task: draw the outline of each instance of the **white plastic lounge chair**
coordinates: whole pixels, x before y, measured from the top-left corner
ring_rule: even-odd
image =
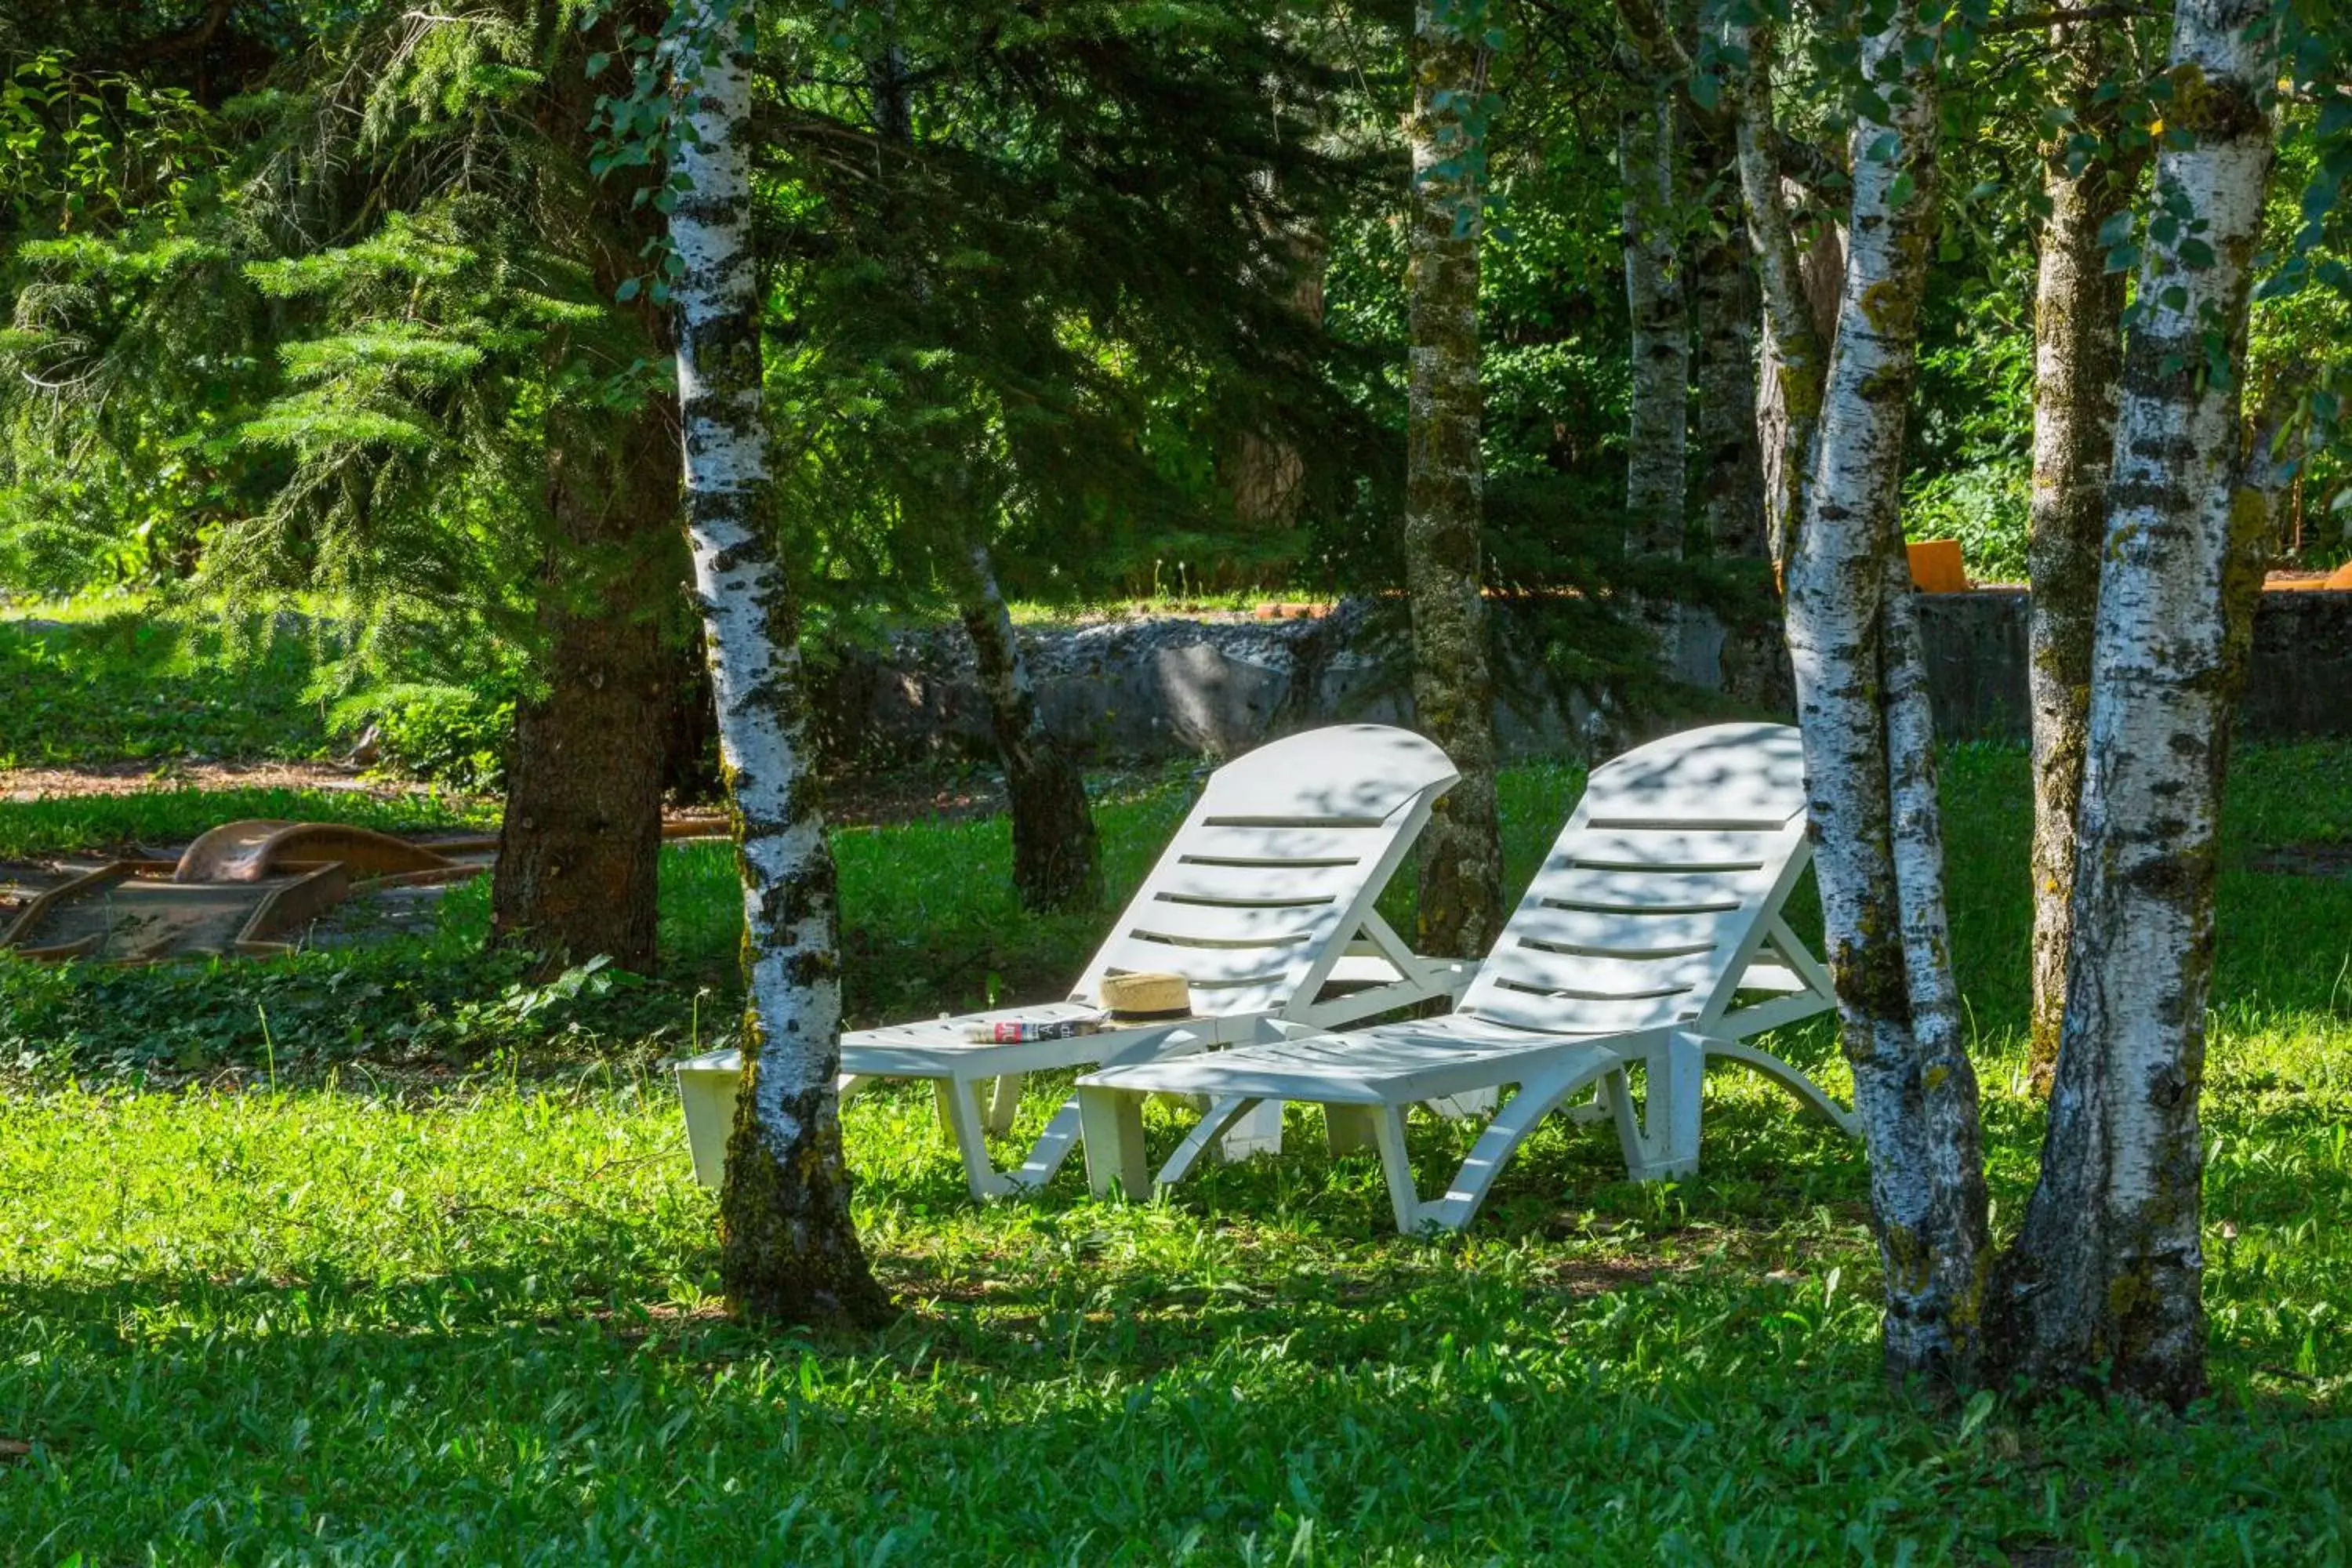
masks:
[[[1081,1128],[1076,1100],[1065,1105],[1019,1168],[1002,1172],[992,1165],[984,1135],[1010,1130],[1024,1073],[1148,1058],[1164,1049],[1196,1050],[1253,1039],[1269,1017],[1329,1029],[1439,995],[1458,996],[1472,970],[1467,963],[1417,956],[1378,915],[1373,903],[1429,817],[1433,804],[1459,776],[1440,749],[1418,735],[1388,726],[1357,725],[1318,729],[1265,745],[1215,771],[1199,801],[1065,1001],[845,1033],[841,1047],[845,1097],[877,1079],[930,1079],[938,1088],[942,1119],[960,1150],[974,1196],[994,1197],[1043,1185],[1068,1153]],[[1094,1016],[1097,984],[1108,974],[1175,973],[1189,979],[1194,1017],[1018,1044],[970,1043],[965,1026],[1011,1020],[1050,1021]],[[697,1174],[706,1187],[719,1184],[741,1068],[739,1051],[727,1049],[677,1064]],[[1229,1131],[1229,1155],[1279,1148],[1279,1103]],[[987,1110],[978,1096],[993,1082]]]
[[[1849,1133],[1854,1121],[1800,1070],[1747,1042],[1751,1036],[1833,1007],[1831,978],[1787,926],[1781,907],[1809,861],[1800,737],[1791,728],[1749,724],[1693,730],[1640,747],[1595,771],[1576,810],[1456,1010],[1444,1016],[1337,1034],[1276,1021],[1269,1040],[1218,1053],[1109,1067],[1078,1080],[1090,1180],[1096,1193],[1145,1194],[1140,1099],[1151,1091],[1208,1096],[1212,1108],[1160,1173],[1163,1183],[1181,1179],[1228,1121],[1267,1100],[1321,1102],[1335,1152],[1375,1143],[1383,1161],[1399,1230],[1460,1229],[1473,1218],[1499,1170],[1543,1116],[1588,1086],[1597,1088],[1594,1113],[1613,1114],[1628,1169],[1639,1180],[1686,1173],[1697,1164],[1701,1074],[1707,1057],[1723,1056],[1758,1068]],[[1412,1103],[1490,1092],[1517,1085],[1440,1200],[1421,1200],[1408,1158],[1403,1114]],[[1624,1069],[1638,1061],[1646,1068],[1646,1104],[1635,1121]]]

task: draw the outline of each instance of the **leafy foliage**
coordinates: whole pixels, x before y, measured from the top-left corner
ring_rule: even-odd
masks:
[[[0,618],[0,679],[9,696],[0,707],[0,766],[42,766],[136,760],[317,758],[330,750],[331,731],[323,704],[311,697],[319,646],[307,632],[258,616],[226,623],[179,624],[131,608],[92,622],[36,627]]]

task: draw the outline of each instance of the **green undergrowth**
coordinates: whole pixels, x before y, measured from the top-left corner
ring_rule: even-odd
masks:
[[[735,896],[724,851],[690,846],[667,855],[662,982],[583,976],[537,990],[478,950],[481,893],[468,890],[433,936],[280,963],[116,973],[0,964],[0,1028],[25,1066],[0,1121],[0,1558],[10,1562],[950,1563],[1919,1563],[2342,1562],[2352,1447],[2352,879],[2256,870],[2265,850],[2342,837],[2352,811],[2345,748],[2247,748],[2237,763],[2221,896],[2224,942],[2206,1096],[2212,1399],[2187,1419],[2068,1400],[2033,1409],[1987,1397],[1947,1409],[1883,1390],[1875,1375],[1876,1272],[1860,1153],[1735,1067],[1710,1074],[1703,1173],[1649,1188],[1625,1183],[1607,1130],[1553,1117],[1533,1137],[1466,1237],[1435,1244],[1396,1238],[1376,1161],[1325,1154],[1316,1114],[1292,1107],[1284,1156],[1208,1172],[1152,1205],[1092,1204],[1073,1163],[1036,1205],[973,1206],[925,1093],[886,1088],[845,1109],[860,1227],[904,1316],[871,1336],[749,1330],[718,1311],[714,1202],[691,1182],[674,1094],[650,1063],[724,1026]],[[852,1005],[863,1019],[1053,993],[1077,970],[1101,919],[1024,920],[1004,890],[1004,825],[982,820],[838,833]],[[1997,1225],[2012,1226],[2032,1182],[2042,1113],[2023,1087],[2025,770],[2015,752],[1963,746],[1946,755],[1956,954],[1977,1036]],[[1573,768],[1509,772],[1502,794],[1513,878],[1524,878],[1574,799]],[[1190,798],[1181,782],[1103,805],[1114,886],[1132,886]],[[1465,1154],[1473,1129],[1416,1118],[1413,1146],[1428,1189]],[[1775,1044],[1843,1091],[1828,1031],[1817,1023]],[[131,1043],[211,1027],[188,1062]],[[1016,1138],[1034,1136],[1058,1096],[1050,1082],[1029,1095]],[[1155,1155],[1182,1123],[1150,1110]]]
[[[0,767],[57,766],[121,761],[310,759],[327,755],[331,741],[326,707],[309,697],[317,650],[307,633],[277,618],[251,614],[232,622],[180,623],[127,607],[93,618],[55,622],[0,618]]]

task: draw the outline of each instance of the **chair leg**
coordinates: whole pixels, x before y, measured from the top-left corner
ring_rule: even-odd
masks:
[[[1461,1230],[1475,1216],[1500,1172],[1543,1118],[1591,1079],[1590,1069],[1538,1075],[1521,1084],[1512,1098],[1488,1123],[1453,1179],[1443,1199],[1424,1206],[1424,1215],[1447,1229]]]
[[[1333,1156],[1339,1156],[1377,1145],[1375,1108],[1350,1104],[1328,1104],[1324,1106],[1327,1126],[1327,1148]]]
[[[1629,1173],[1637,1182],[1667,1179],[1691,1173],[1698,1167],[1705,1049],[1698,1037],[1676,1031],[1646,1055],[1647,1088],[1639,1139],[1639,1162],[1629,1161]]]
[[[952,1144],[960,1142],[959,1121],[952,1104],[953,1096],[960,1091],[969,1099],[976,1093],[975,1086],[969,1081],[944,1078],[932,1079],[936,1110],[942,1136]]]
[[[1433,1098],[1423,1102],[1433,1113],[1448,1120],[1460,1120],[1491,1114],[1498,1102],[1498,1092],[1494,1088],[1466,1091],[1454,1095]]]
[[[1115,1189],[1138,1201],[1150,1196],[1150,1174],[1146,1163],[1139,1097],[1115,1089],[1081,1087],[1078,1096],[1090,1191],[1097,1197],[1108,1196]]]
[[[1741,1042],[1706,1037],[1702,1042],[1705,1054],[1733,1059],[1755,1069],[1790,1093],[1808,1110],[1851,1137],[1859,1134],[1859,1120],[1855,1113],[1838,1105],[1807,1074],[1769,1053]]]
[[[985,1200],[1003,1195],[1013,1190],[1013,1182],[994,1169],[987,1147],[985,1128],[975,1079],[933,1079],[940,1109],[950,1128],[963,1163],[970,1189],[976,1198]]]
[[[995,1079],[985,1119],[988,1131],[992,1134],[1003,1135],[1011,1131],[1014,1124],[1026,1075],[1015,1073],[1003,1076]]]
[[[1077,1098],[1066,1101],[1057,1110],[1020,1166],[1004,1178],[1013,1187],[1025,1193],[1034,1193],[1048,1183],[1081,1137],[1081,1110]]]
[[[1400,1234],[1416,1237],[1429,1215],[1428,1207],[1420,1201],[1411,1163],[1402,1107],[1384,1105],[1364,1109],[1371,1123]]]
[[[1227,1097],[1213,1102],[1206,1115],[1193,1126],[1158,1173],[1155,1185],[1165,1187],[1181,1181],[1202,1157],[1218,1148],[1222,1140],[1229,1150],[1228,1130],[1252,1117],[1253,1110],[1272,1103],[1278,1117],[1280,1102],[1260,1102],[1244,1097]]]
[[[1261,1153],[1280,1154],[1283,1136],[1283,1102],[1279,1100],[1258,1100],[1232,1121],[1219,1143],[1220,1158],[1228,1163],[1237,1163]]]

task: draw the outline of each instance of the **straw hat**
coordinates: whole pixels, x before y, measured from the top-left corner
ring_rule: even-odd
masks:
[[[1098,987],[1098,1003],[1117,1019],[1153,1019],[1188,1017],[1192,1012],[1188,983],[1182,975],[1165,973],[1132,973],[1104,977]]]

